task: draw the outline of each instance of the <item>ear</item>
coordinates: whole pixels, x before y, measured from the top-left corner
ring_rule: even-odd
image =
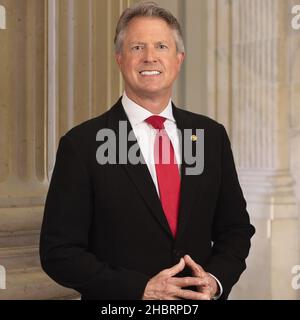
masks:
[[[180,68],[181,66],[184,61],[185,57],[185,53],[181,52],[180,52],[177,54],[179,66]]]
[[[116,53],[115,56],[116,61],[119,66],[121,66],[121,63],[122,57],[120,53]]]
[[[185,57],[185,53],[183,52],[179,52],[181,53],[178,53],[180,61],[180,63],[181,65],[184,61]]]

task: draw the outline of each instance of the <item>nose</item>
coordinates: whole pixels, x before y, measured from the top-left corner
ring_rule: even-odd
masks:
[[[158,61],[157,56],[157,52],[156,54],[155,48],[147,47],[144,51],[144,63],[156,63]]]

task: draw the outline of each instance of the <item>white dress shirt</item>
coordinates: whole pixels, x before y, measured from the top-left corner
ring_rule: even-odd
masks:
[[[156,188],[158,194],[159,196],[159,191],[155,166],[154,155],[154,148],[155,138],[157,131],[149,124],[144,120],[154,115],[148,110],[137,104],[128,97],[124,91],[122,99],[122,104],[126,113],[135,135],[141,151],[146,163]],[[173,113],[171,98],[166,107],[158,116],[166,118],[164,125],[167,133],[173,145],[175,155],[178,166],[179,173],[180,173],[181,161],[181,157],[179,137],[176,122]],[[220,294],[217,296],[213,299],[218,299],[222,295],[223,289],[221,284],[215,276],[211,274],[211,276],[218,282]]]
[[[157,131],[149,124],[145,120],[150,117],[154,115],[146,109],[138,105],[126,96],[125,91],[122,98],[122,103],[135,135],[145,161],[149,170],[159,196],[159,191],[156,173],[154,158],[154,148],[155,138]],[[173,115],[171,99],[166,107],[158,116],[166,118],[164,125],[167,134],[172,143],[174,150],[175,155],[178,166],[179,173],[180,173],[181,161],[180,145],[179,141],[179,137],[175,120]]]

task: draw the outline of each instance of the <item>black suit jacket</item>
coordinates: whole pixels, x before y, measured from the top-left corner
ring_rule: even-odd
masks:
[[[74,128],[61,138],[58,148],[56,162],[46,202],[40,241],[40,254],[42,267],[48,275],[61,285],[72,288],[81,293],[83,299],[140,299],[149,279],[164,269],[175,265],[183,255],[188,254],[207,271],[219,278],[224,290],[221,298],[226,299],[232,287],[246,268],[245,260],[248,255],[250,247],[250,240],[256,229],[250,224],[245,201],[238,180],[229,140],[224,127],[209,118],[173,107],[173,112],[178,129],[205,129],[205,158],[203,174],[194,176],[184,174],[188,165],[183,161],[181,168],[181,195],[177,238],[174,239],[167,223],[157,192],[146,164],[113,164],[99,165],[96,159],[96,152],[101,143],[96,141],[96,134],[100,129],[109,128],[118,133],[119,120],[128,121],[128,131],[132,129],[120,99],[109,111]],[[190,274],[190,270],[186,269],[178,275],[185,276]],[[134,142],[128,144],[128,150]]]

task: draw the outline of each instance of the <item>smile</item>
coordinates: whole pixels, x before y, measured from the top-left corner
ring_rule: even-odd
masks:
[[[156,71],[141,71],[140,74],[144,76],[156,76],[161,74],[161,72],[159,71],[154,70]]]

